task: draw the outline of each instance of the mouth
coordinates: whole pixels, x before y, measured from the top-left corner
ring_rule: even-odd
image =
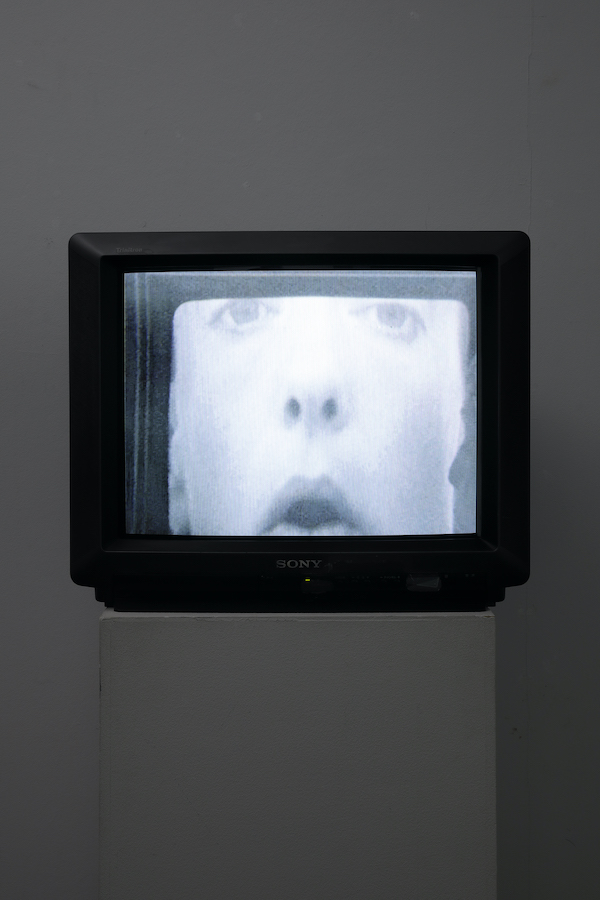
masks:
[[[360,522],[343,492],[329,478],[307,479],[298,477],[290,479],[276,498],[267,515],[260,533],[264,535],[275,536],[337,536],[356,535],[362,533]]]

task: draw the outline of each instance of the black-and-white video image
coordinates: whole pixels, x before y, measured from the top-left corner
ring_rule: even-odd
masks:
[[[476,376],[475,341],[476,277],[474,272],[307,272],[155,273],[126,276],[126,319],[125,352],[126,518],[128,532],[202,536],[335,537],[470,533],[475,531],[476,497]]]

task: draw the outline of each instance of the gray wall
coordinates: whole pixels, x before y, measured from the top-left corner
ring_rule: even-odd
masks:
[[[600,127],[598,122],[600,7],[591,0],[319,0],[106,2],[10,0],[0,36],[2,218],[2,496],[2,772],[0,893],[11,900],[81,900],[97,897],[98,606],[91,590],[72,585],[68,572],[68,470],[67,239],[75,231],[257,229],[522,229],[532,239],[532,577],[497,609],[498,657],[499,898],[596,898],[600,895],[598,725],[597,581],[599,428],[597,414],[599,308],[597,280]]]

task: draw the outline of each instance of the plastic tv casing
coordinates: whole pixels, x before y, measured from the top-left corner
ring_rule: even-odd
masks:
[[[71,577],[77,584],[95,587],[97,599],[116,610],[294,612],[482,610],[503,599],[506,587],[525,583],[529,574],[529,241],[523,232],[467,232],[231,232],[209,233],[94,233],[73,235],[69,245],[70,343]],[[198,537],[157,533],[128,534],[125,527],[124,378],[124,274],[133,272],[284,271],[431,271],[474,270],[477,274],[477,440],[476,532],[470,534],[328,537]],[[147,489],[160,492],[165,486],[148,484]]]

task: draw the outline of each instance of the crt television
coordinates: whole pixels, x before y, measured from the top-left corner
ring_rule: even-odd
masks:
[[[218,233],[90,233],[73,235],[69,245],[70,291],[71,573],[76,584],[94,586],[98,600],[120,610],[291,611],[375,611],[484,609],[503,599],[506,587],[526,582],[529,572],[529,238],[521,232],[222,232]]]

